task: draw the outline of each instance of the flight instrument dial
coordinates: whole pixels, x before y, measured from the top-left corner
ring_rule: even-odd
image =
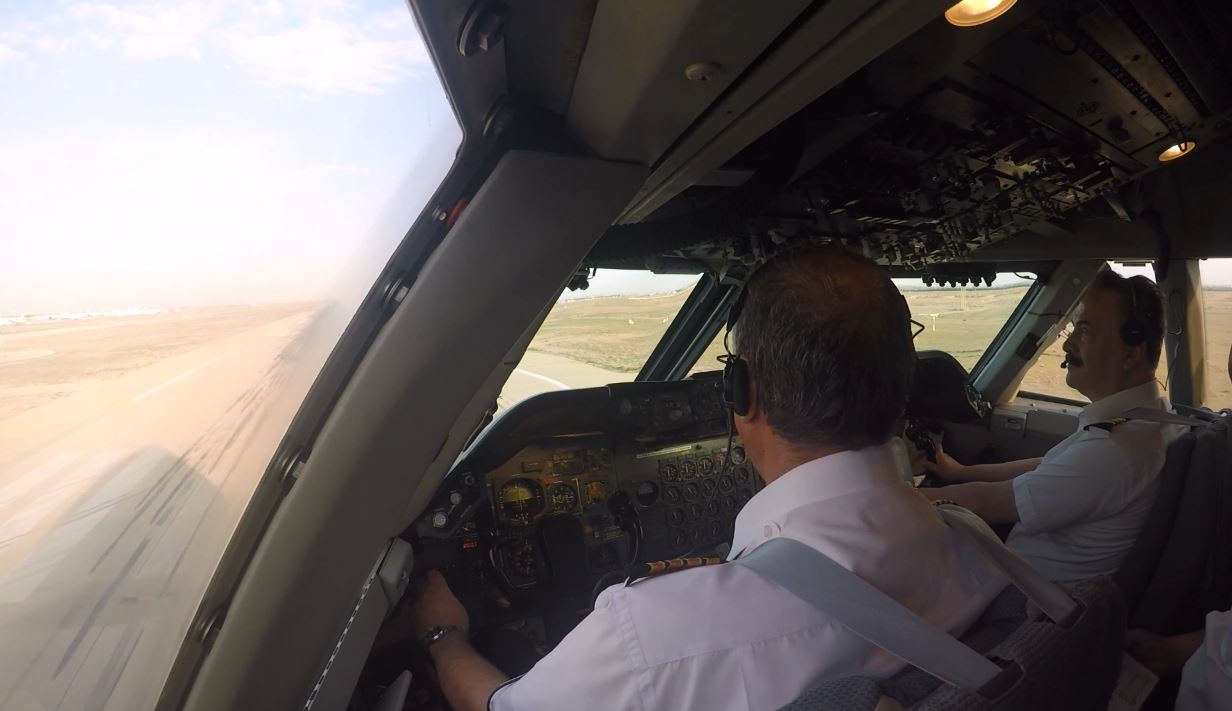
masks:
[[[532,518],[544,510],[545,506],[545,497],[542,487],[535,481],[525,478],[514,478],[504,484],[497,493],[497,503],[500,516],[512,524],[521,525],[526,525],[530,523]]]

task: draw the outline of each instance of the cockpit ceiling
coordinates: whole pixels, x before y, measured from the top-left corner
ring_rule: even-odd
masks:
[[[1222,0],[1128,0],[1040,2],[1022,1],[1001,19],[978,29],[957,29],[938,17],[790,115],[768,134],[754,138],[700,179],[683,186],[638,223],[615,226],[592,253],[589,265],[669,270],[757,256],[757,251],[799,239],[839,240],[856,247],[887,264],[919,268],[930,262],[1067,256],[1068,248],[1127,258],[1153,257],[1165,241],[1173,255],[1213,256],[1229,248],[1213,235],[1232,225],[1222,203],[1203,208],[1205,224],[1196,226],[1176,194],[1214,193],[1210,180],[1230,191],[1222,170],[1225,138],[1232,129],[1232,7]],[[746,77],[770,61],[810,13],[823,12],[828,2],[806,8],[742,73]],[[1198,144],[1193,153],[1165,165],[1157,157],[1168,147],[1186,141]],[[632,113],[622,126],[646,146],[655,143]],[[707,44],[720,47],[714,33],[740,32],[736,23],[709,23]],[[685,137],[720,118],[705,109],[685,131]],[[1050,251],[1032,249],[1031,235],[1046,235]],[[598,150],[632,144],[610,134]],[[650,162],[664,165],[677,159],[670,148]],[[591,29],[590,45],[602,44],[597,25]],[[784,154],[793,154],[793,169],[783,172]],[[599,2],[596,23],[611,9]],[[667,110],[639,95],[641,105]],[[766,190],[776,170],[781,184]],[[670,54],[678,65],[683,55],[677,47]],[[578,82],[587,77],[584,57]]]

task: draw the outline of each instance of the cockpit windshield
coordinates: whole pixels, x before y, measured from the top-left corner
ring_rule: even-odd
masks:
[[[498,408],[503,410],[530,396],[547,391],[596,386],[633,380],[700,278],[695,275],[664,275],[643,271],[598,270],[585,290],[564,291],[531,342],[525,354],[505,385],[498,401]]]
[[[922,278],[902,278],[893,280],[906,299],[914,319],[920,326],[915,341],[916,350],[940,350],[953,355],[969,372],[973,369],[1026,295],[1035,275],[1006,273],[997,276],[992,284],[954,285],[926,284]],[[721,368],[718,358],[724,353],[723,338],[722,329],[693,367],[691,373]]]
[[[143,709],[152,707],[219,558],[301,401],[356,308],[453,163],[462,133],[404,1],[284,3],[143,1],[134,3],[5,3],[0,9],[0,84],[8,109],[0,117],[0,467],[0,709]]]

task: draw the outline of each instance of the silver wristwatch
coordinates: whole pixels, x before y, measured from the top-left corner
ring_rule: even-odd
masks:
[[[426,632],[422,640],[423,647],[427,649],[448,635],[455,632],[459,631],[459,627],[452,625],[446,625],[444,626],[433,626]]]

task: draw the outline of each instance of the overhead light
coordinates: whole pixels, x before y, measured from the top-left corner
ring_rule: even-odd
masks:
[[[963,0],[948,9],[945,13],[945,19],[953,25],[960,27],[970,27],[980,25],[991,21],[1001,16],[1014,6],[1017,0]]]
[[[1162,162],[1170,161],[1186,155],[1192,152],[1196,147],[1196,142],[1186,140],[1171,146],[1162,151],[1158,156],[1158,160]]]

